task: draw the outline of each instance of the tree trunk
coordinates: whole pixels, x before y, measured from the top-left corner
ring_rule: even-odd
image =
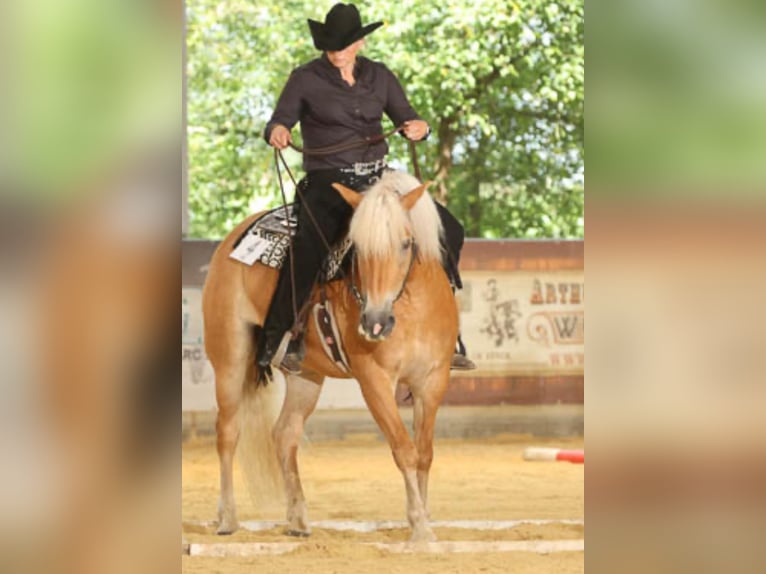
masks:
[[[475,178],[472,184],[472,197],[468,198],[468,214],[467,221],[463,222],[465,227],[466,237],[481,237],[482,209],[482,204],[479,196],[480,180]]]
[[[488,153],[488,149],[490,142],[487,136],[482,134],[475,152],[469,157],[469,162],[466,166],[469,175],[468,179],[470,190],[470,196],[466,198],[467,208],[466,220],[464,223],[467,237],[481,237],[483,212],[480,191],[481,184],[487,179],[483,169],[484,163]]]

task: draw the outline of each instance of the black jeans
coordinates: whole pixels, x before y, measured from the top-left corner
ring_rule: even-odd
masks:
[[[298,184],[300,194],[296,193],[295,199],[298,223],[292,249],[294,259],[295,299],[299,312],[309,297],[328,251],[324,240],[331,246],[344,238],[353,210],[330,184],[338,182],[356,191],[363,191],[380,178],[382,171],[363,176],[332,169],[309,172]],[[268,365],[284,335],[294,324],[291,283],[290,258],[288,254],[288,259],[284,262],[263,328],[263,334],[258,339],[257,359],[259,364]],[[445,269],[451,282],[459,289],[463,286],[457,269],[464,238],[464,228],[444,207],[437,203],[437,209],[443,224],[448,253],[445,262]]]

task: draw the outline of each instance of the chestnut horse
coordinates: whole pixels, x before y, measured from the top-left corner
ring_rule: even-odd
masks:
[[[442,263],[440,239],[443,232],[433,200],[425,191],[428,186],[404,172],[389,172],[362,194],[335,183],[334,187],[354,209],[348,232],[355,250],[352,276],[326,285],[353,378],[357,379],[366,403],[391,448],[394,459],[403,476],[406,490],[407,514],[413,541],[435,540],[428,523],[427,500],[428,478],[433,456],[433,435],[437,409],[448,385],[451,359],[458,331],[458,314],[454,297]],[[249,267],[228,257],[234,243],[259,215],[250,216],[224,239],[212,258],[203,297],[206,351],[215,371],[218,409],[217,442],[220,465],[219,535],[230,533],[237,529],[232,473],[233,454],[244,425],[259,424],[253,445],[242,444],[242,448],[267,450],[268,442],[273,440],[275,473],[281,472],[287,496],[287,533],[306,537],[310,531],[297,464],[297,450],[305,422],[314,409],[325,377],[349,377],[325,355],[312,320],[306,329],[306,353],[301,376],[286,376],[286,394],[277,423],[271,428],[264,401],[250,400],[275,385],[255,384],[255,326],[262,326],[279,272],[259,263]],[[399,413],[394,393],[398,382],[408,386],[414,401],[414,441],[410,436]],[[319,300],[316,288],[311,301]]]

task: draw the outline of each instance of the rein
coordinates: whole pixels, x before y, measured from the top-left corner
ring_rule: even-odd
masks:
[[[337,144],[320,148],[309,149],[297,145],[292,142],[288,144],[292,149],[304,155],[323,156],[353,149],[357,147],[368,146],[382,141],[403,130],[405,126],[399,126],[383,134],[369,137],[359,140]],[[414,142],[410,140],[409,145],[411,161],[413,165],[413,170],[418,180],[422,180]]]
[[[359,291],[354,282],[354,278],[356,267],[356,252],[352,253],[351,270],[351,274],[348,283],[349,290],[357,303],[360,309],[363,310],[366,303],[366,297]],[[399,290],[393,300],[392,304],[397,302],[401,298],[412,270],[417,254],[417,246],[413,238],[410,245],[411,255],[409,265]]]
[[[289,147],[305,155],[321,156],[334,154],[342,151],[346,151],[357,147],[368,146],[382,141],[403,129],[403,125],[383,134],[368,137],[358,140],[327,146],[320,148],[308,149],[289,142]]]

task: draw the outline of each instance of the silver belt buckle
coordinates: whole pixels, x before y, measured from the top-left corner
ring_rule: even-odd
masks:
[[[358,176],[366,176],[371,174],[384,168],[386,164],[384,160],[377,160],[370,162],[358,162],[352,165],[354,166],[348,170],[343,170],[346,171],[351,172]]]

